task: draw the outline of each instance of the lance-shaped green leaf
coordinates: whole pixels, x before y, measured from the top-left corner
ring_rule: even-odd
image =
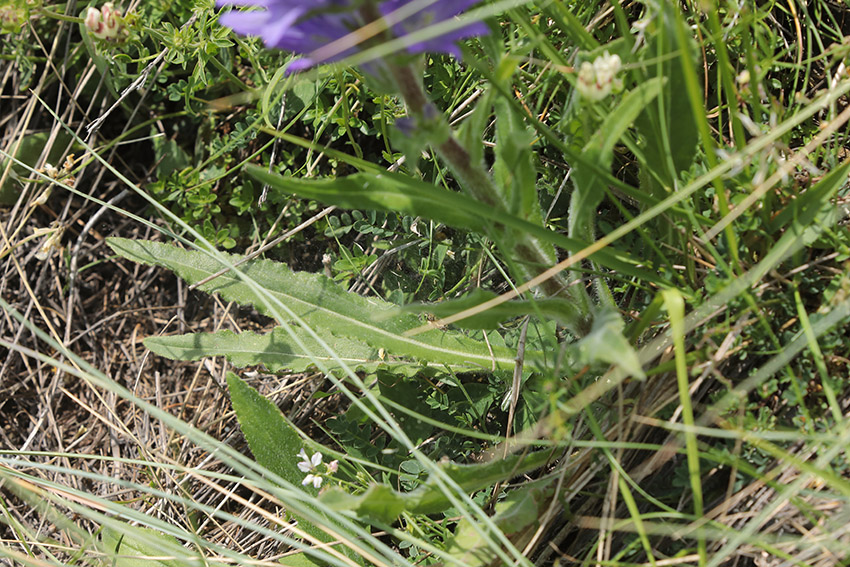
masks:
[[[436,329],[411,337],[404,336],[404,332],[422,324],[416,316],[405,314],[375,322],[379,315],[393,309],[393,305],[381,300],[349,293],[322,275],[291,271],[285,265],[267,260],[251,260],[238,265],[239,275],[230,270],[198,287],[206,293],[219,293],[225,300],[253,306],[263,314],[274,316],[267,302],[271,299],[279,302],[321,335],[343,336],[360,340],[375,348],[383,348],[387,353],[431,364],[461,366],[470,369],[511,369],[515,366],[514,353],[504,348],[489,348],[485,343],[474,340],[458,332],[447,332]],[[166,267],[191,284],[199,282],[219,272],[224,266],[208,253],[185,250],[169,244],[116,238],[111,238],[106,242],[117,253],[126,258],[145,264]],[[532,365],[541,358],[532,353],[526,353],[526,362]],[[223,254],[233,264],[243,260],[240,256]],[[257,291],[244,280],[251,279],[262,291]]]
[[[279,327],[264,335],[251,332],[236,333],[228,330],[213,333],[196,333],[180,335],[147,337],[144,342],[145,346],[157,355],[177,360],[198,360],[213,354],[224,357],[236,367],[262,365],[272,372],[284,370],[300,372],[312,367],[319,361],[329,370],[339,369],[341,360],[352,370],[373,373],[381,367],[410,377],[421,369],[421,365],[388,355],[358,340],[325,334],[324,340],[336,356],[331,356],[323,346],[310,334],[298,327],[291,327],[291,332],[299,338],[300,346],[286,329]],[[456,365],[455,370],[462,371],[464,367]]]
[[[360,173],[333,179],[302,179],[270,173],[261,167],[248,164],[245,169],[248,173],[275,191],[310,199],[344,208],[392,211],[413,216],[421,216],[456,227],[484,233],[495,224],[511,228],[573,253],[586,248],[588,243],[564,235],[494,207],[487,207],[467,195],[452,192],[401,174],[388,172],[380,174]],[[655,272],[639,267],[640,263],[623,252],[606,248],[589,256],[592,260],[623,275],[662,285],[667,285]]]

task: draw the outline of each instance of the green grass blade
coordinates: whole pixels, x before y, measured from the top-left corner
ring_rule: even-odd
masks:
[[[675,355],[675,362],[680,404],[682,411],[682,420],[687,429],[684,433],[689,476],[693,495],[695,517],[700,518],[704,515],[702,484],[703,480],[700,469],[700,458],[696,435],[692,428],[695,424],[693,408],[691,402],[691,397],[685,346],[684,303],[682,296],[676,290],[668,290],[664,292],[666,307],[670,315],[671,334],[673,339]],[[698,536],[699,566],[704,566],[706,562],[706,542],[704,533],[700,529]]]

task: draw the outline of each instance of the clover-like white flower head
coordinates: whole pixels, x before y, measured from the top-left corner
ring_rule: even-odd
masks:
[[[116,40],[124,31],[123,23],[121,14],[114,6],[113,2],[106,2],[100,10],[93,7],[88,8],[84,22],[86,29],[94,36],[103,40]]]
[[[582,97],[595,102],[602,100],[612,93],[620,91],[623,86],[622,78],[616,76],[622,66],[619,55],[610,55],[607,51],[592,62],[586,61],[580,65],[576,87]]]

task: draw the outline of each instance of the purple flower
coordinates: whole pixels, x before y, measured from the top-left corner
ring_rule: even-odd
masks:
[[[362,44],[355,40],[323,53],[322,48],[355,32],[370,23],[357,0],[217,0],[219,6],[248,6],[262,8],[258,11],[231,11],[221,16],[220,23],[243,35],[259,35],[267,47],[286,50],[303,56],[290,65],[288,72],[306,69],[320,63],[340,60],[357,52]],[[409,34],[454,18],[479,0],[400,0],[376,1],[377,11],[385,20],[387,31],[379,37],[383,40],[403,38]],[[408,44],[405,49],[410,55],[428,51],[446,53],[460,57],[460,50],[456,42],[462,39],[488,33],[488,27],[482,22],[474,22],[432,38]]]

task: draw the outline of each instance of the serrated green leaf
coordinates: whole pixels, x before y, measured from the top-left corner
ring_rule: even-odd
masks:
[[[404,332],[421,325],[417,317],[410,315],[397,316],[375,324],[376,316],[395,307],[385,301],[349,293],[322,275],[291,271],[286,265],[266,260],[252,260],[239,265],[239,272],[252,280],[269,295],[280,301],[312,328],[325,331],[325,335],[344,336],[361,340],[375,348],[383,348],[388,353],[432,364],[462,366],[470,370],[485,368],[512,369],[515,364],[513,353],[507,349],[490,349],[485,343],[473,340],[457,332],[446,332],[436,329],[411,337],[404,336]],[[168,244],[115,238],[109,238],[106,243],[117,253],[126,258],[145,264],[166,267],[188,282],[195,283],[218,272],[223,266],[207,253],[185,250]],[[264,299],[231,270],[198,288],[208,293],[219,293],[224,299],[246,305],[252,305],[262,313],[271,316]],[[242,257],[223,254],[232,263],[240,262]],[[535,363],[532,356],[528,363]]]
[[[321,361],[329,370],[339,369],[339,359],[353,370],[373,373],[381,367],[410,377],[421,369],[421,365],[389,356],[362,342],[344,337],[324,336],[325,341],[336,356],[331,356],[315,339],[312,335],[297,327],[291,327],[291,331],[299,338],[304,348],[298,345],[286,329],[279,327],[266,334],[247,332],[238,334],[227,330],[214,333],[197,333],[181,335],[148,337],[144,341],[145,346],[157,355],[176,360],[197,360],[210,355],[225,356],[232,365],[239,367],[262,365],[272,372],[284,370],[299,372],[315,366],[315,360]],[[463,370],[459,365],[455,370]]]

